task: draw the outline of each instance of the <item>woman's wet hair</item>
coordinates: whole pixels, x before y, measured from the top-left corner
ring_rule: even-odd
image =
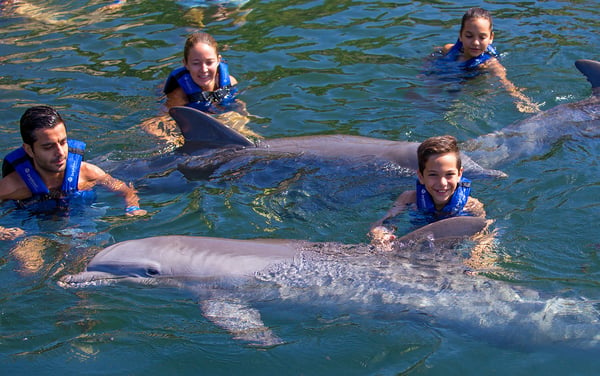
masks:
[[[184,48],[184,60],[186,63],[189,53],[190,49],[194,47],[197,43],[203,43],[215,49],[216,54],[219,54],[218,48],[218,44],[214,38],[210,34],[202,32],[197,32],[188,36],[185,43]]]

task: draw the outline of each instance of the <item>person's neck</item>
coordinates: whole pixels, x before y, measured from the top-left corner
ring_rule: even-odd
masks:
[[[441,211],[443,210],[446,205],[447,205],[449,201],[446,202],[442,204],[434,204],[436,211],[440,212]]]
[[[64,172],[49,172],[40,170],[36,165],[36,169],[44,182],[44,183],[49,190],[61,189],[64,178]]]

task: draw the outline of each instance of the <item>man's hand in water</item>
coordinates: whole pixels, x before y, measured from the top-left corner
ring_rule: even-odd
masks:
[[[21,236],[25,235],[25,231],[17,227],[9,228],[1,227],[0,225],[0,240],[13,240]]]

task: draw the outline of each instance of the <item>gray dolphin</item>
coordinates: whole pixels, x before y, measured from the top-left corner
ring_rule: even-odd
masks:
[[[559,105],[528,118],[510,125],[503,129],[465,142],[461,146],[469,155],[483,165],[496,167],[503,163],[510,161],[538,155],[548,152],[555,143],[564,137],[570,137],[580,134],[591,136],[598,136],[600,129],[600,62],[589,60],[576,60],[575,65],[586,77],[592,86],[592,96],[581,101]]]
[[[413,173],[418,169],[417,150],[419,142],[396,141],[349,135],[326,135],[291,137],[275,139],[252,141],[205,113],[190,107],[176,106],[168,111],[178,125],[186,141],[179,151],[191,155],[177,167],[187,176],[206,176],[220,165],[233,159],[250,155],[271,158],[281,156],[305,156],[349,161],[376,162],[390,163],[409,170]],[[506,177],[505,172],[483,168],[463,152],[462,161],[466,173],[472,176]]]
[[[252,302],[292,301],[310,305],[338,304],[357,305],[361,313],[385,305],[400,315],[412,312],[423,318],[427,317],[439,324],[518,344],[566,342],[580,346],[597,347],[600,340],[599,313],[589,301],[556,297],[544,299],[536,291],[515,287],[508,283],[466,273],[462,255],[469,243],[460,242],[485,228],[488,222],[482,218],[458,217],[436,222],[398,239],[392,252],[384,252],[366,244],[317,243],[295,240],[240,240],[185,236],[167,236],[125,241],[106,248],[92,259],[83,273],[63,276],[58,283],[65,288],[101,285],[124,281],[146,284],[163,283],[187,288],[197,293],[203,314],[214,323],[230,332],[236,338],[258,346],[271,346],[285,343],[265,323]]]
[[[250,154],[275,155],[308,155],[329,158],[382,161],[390,162],[413,171],[417,169],[416,151],[418,146],[416,142],[394,141],[357,136],[339,135],[329,135],[294,137],[259,141],[255,143],[227,127],[209,115],[188,107],[174,107],[169,111],[182,131],[186,141],[182,151],[193,153],[210,149],[211,153],[191,158],[179,166],[181,171],[189,177],[203,170],[212,171],[219,165],[232,159]],[[600,62],[591,60],[578,60],[574,63],[592,85],[592,97],[573,103],[562,104],[521,121],[512,124],[500,130],[462,143],[461,148],[466,152],[462,154],[466,174],[499,177],[506,177],[504,172],[488,168],[497,168],[500,164],[545,153],[558,141],[566,135],[587,134],[597,134],[600,127]]]

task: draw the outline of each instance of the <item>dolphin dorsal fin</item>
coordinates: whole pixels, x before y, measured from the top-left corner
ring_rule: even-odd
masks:
[[[245,147],[254,146],[252,142],[242,135],[211,116],[203,112],[193,108],[185,106],[174,106],[168,112],[176,122],[182,133],[185,139],[186,144],[192,144],[198,147],[219,147],[236,145]]]
[[[587,80],[591,83],[594,95],[600,95],[600,62],[592,60],[580,59],[575,62],[575,65],[580,72],[586,76]]]

